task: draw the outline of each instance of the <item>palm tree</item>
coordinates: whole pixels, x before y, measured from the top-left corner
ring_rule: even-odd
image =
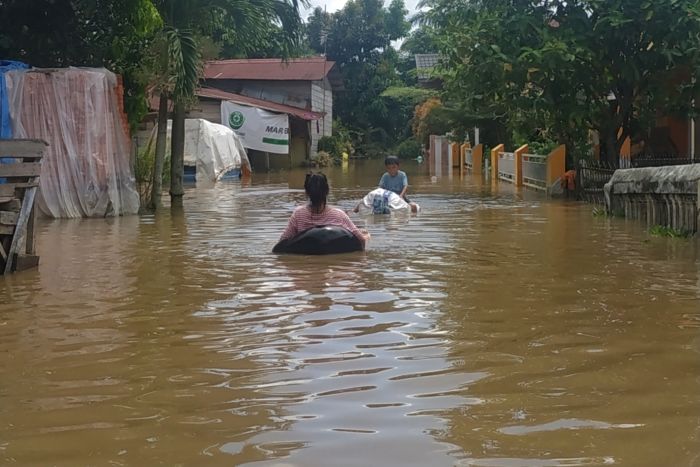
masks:
[[[270,34],[272,24],[280,33],[280,50],[287,56],[299,42],[301,37],[302,23],[299,15],[298,0],[154,0],[164,22],[163,29],[154,43],[159,58],[158,66],[162,73],[158,89],[160,94],[157,141],[151,204],[154,208],[158,206],[162,189],[162,172],[166,145],[167,109],[169,99],[173,100],[173,121],[171,139],[171,180],[170,193],[172,201],[176,203],[181,200],[183,193],[184,125],[186,105],[194,98],[203,67],[197,35],[208,36],[234,44],[241,53],[247,54],[259,47]]]

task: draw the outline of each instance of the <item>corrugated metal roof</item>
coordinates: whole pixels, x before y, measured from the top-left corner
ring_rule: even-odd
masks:
[[[210,61],[205,64],[204,79],[269,80],[292,80],[311,81],[322,80],[329,72],[336,62],[326,60],[323,56],[291,59],[285,61],[278,59],[237,59]]]
[[[418,79],[421,80],[426,80],[431,79],[432,70],[439,62],[440,58],[440,54],[415,54],[415,59],[417,71]]]
[[[318,120],[324,117],[324,113],[314,112],[299,108],[281,104],[223,91],[218,89],[202,87],[196,91],[196,95],[200,97],[230,101],[236,103],[250,106],[274,112],[284,113],[290,115],[306,120]]]

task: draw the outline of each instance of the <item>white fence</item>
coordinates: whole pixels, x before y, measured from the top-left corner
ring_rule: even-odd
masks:
[[[500,152],[498,156],[498,178],[514,183],[515,179],[515,154],[511,152]]]

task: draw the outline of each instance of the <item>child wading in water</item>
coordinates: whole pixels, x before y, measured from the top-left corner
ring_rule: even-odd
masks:
[[[329,186],[326,176],[320,173],[315,174],[309,173],[306,177],[304,187],[310,203],[298,207],[294,210],[279,240],[289,239],[302,232],[317,226],[337,226],[345,228],[361,241],[364,248],[371,237],[367,231],[357,227],[344,211],[327,205],[327,197],[329,193]]]
[[[385,158],[386,172],[381,176],[379,183],[379,187],[393,192],[397,194],[407,202],[409,202],[406,196],[406,194],[408,187],[408,180],[405,172],[399,170],[400,163],[398,157],[394,156],[389,156]]]

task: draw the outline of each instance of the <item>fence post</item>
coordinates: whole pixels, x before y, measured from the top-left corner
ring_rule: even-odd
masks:
[[[498,180],[498,157],[499,153],[504,152],[504,144],[499,144],[491,150],[491,176],[492,180]]]
[[[472,150],[472,174],[482,174],[483,156],[483,144],[477,144]]]
[[[469,148],[469,143],[465,143],[460,146],[460,156],[459,160],[460,166],[460,176],[464,176],[465,172],[466,156],[466,152]]]
[[[525,144],[520,147],[514,152],[514,174],[515,178],[514,182],[516,187],[522,186],[522,155],[528,151],[528,146],[529,145]]]
[[[451,143],[452,151],[452,160],[449,162],[451,163],[453,168],[456,167],[459,162],[460,158],[459,156],[460,152],[460,147],[459,143],[453,142],[455,143]]]
[[[566,150],[565,145],[560,145],[549,153],[547,160],[547,190],[549,191],[551,187],[556,181],[557,179],[562,177],[565,172]]]

